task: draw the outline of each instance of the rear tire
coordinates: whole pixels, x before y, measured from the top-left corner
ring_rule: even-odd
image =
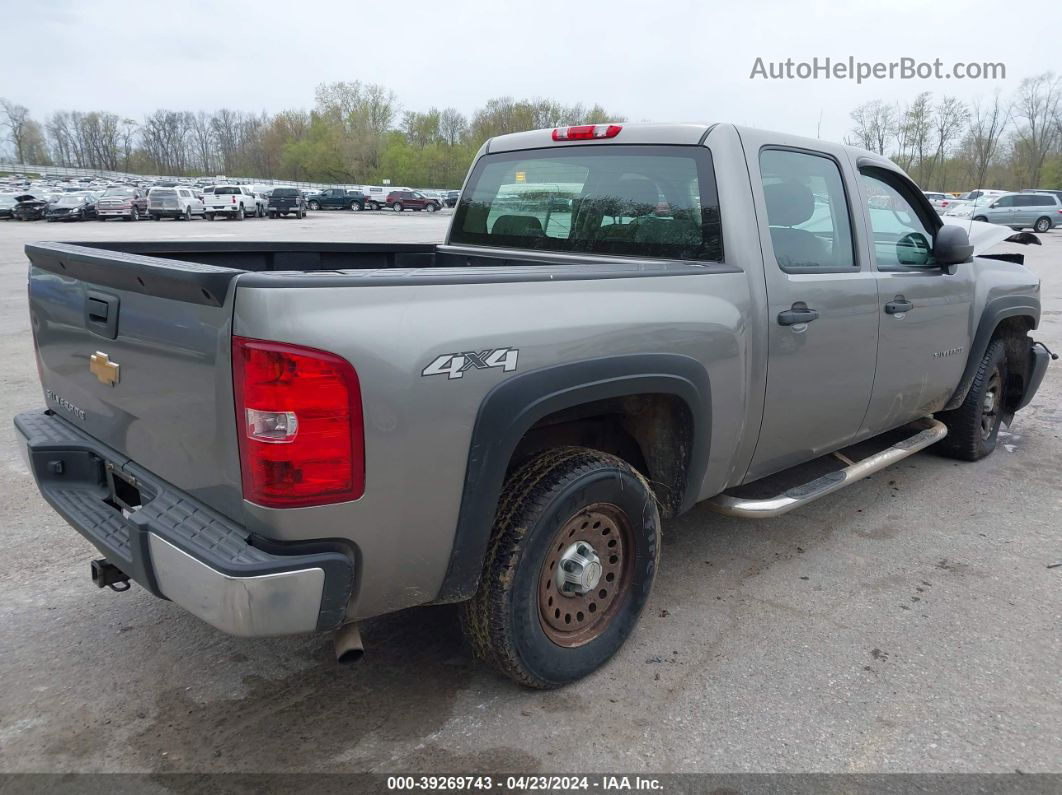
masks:
[[[1006,347],[1003,340],[995,339],[989,345],[979,365],[972,384],[962,404],[954,410],[938,413],[936,417],[948,426],[948,435],[938,445],[938,450],[947,456],[967,461],[977,461],[991,454],[995,448],[1004,411],[1005,388],[1007,381]]]
[[[392,208],[395,212],[399,212],[399,213],[403,211],[403,206],[400,202],[396,202],[393,206],[393,208]]]
[[[245,211],[243,205],[240,205],[235,216],[236,220],[240,221],[244,220],[245,216]]]
[[[543,452],[526,463],[509,478],[501,495],[480,585],[474,597],[462,606],[462,628],[477,656],[522,685],[542,689],[555,688],[584,677],[603,665],[621,646],[634,629],[653,584],[660,550],[660,522],[654,497],[645,479],[620,458],[586,448],[566,447]],[[558,569],[581,571],[585,579],[582,586],[557,585]],[[599,566],[575,564],[572,554],[585,555],[589,546]]]
[[[1041,233],[1047,233],[1053,226],[1051,219],[1045,216],[1037,219],[1033,227],[1034,231]]]
[[[973,221],[982,222],[988,222],[988,221],[987,217],[983,216],[977,216],[972,219]]]
[[[361,205],[356,201],[352,201],[350,206],[350,210],[354,212],[358,212],[362,209]]]

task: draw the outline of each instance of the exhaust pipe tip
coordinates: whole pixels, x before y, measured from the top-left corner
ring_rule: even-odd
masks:
[[[358,624],[353,622],[340,627],[335,633],[334,639],[336,659],[338,664],[347,665],[358,662],[364,655],[364,649]]]

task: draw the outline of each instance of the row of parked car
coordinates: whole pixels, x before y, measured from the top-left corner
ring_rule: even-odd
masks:
[[[146,217],[157,221],[167,217],[182,221],[201,216],[211,221],[218,217],[240,220],[250,217],[305,217],[308,210],[339,209],[357,211],[385,208],[400,212],[407,210],[433,212],[456,204],[459,191],[436,195],[410,189],[395,189],[373,197],[360,190],[341,188],[307,191],[293,187],[279,186],[256,190],[254,186],[238,184],[219,184],[204,186],[166,184],[147,188],[129,185],[113,185],[102,190],[61,190],[48,186],[28,188],[21,192],[0,193],[0,217],[26,221],[40,220],[59,221],[106,220],[113,217],[133,222]]]
[[[1020,192],[1012,192],[990,189],[979,189],[957,197],[953,194],[928,191],[924,192],[939,214],[943,216],[1006,225],[1018,232],[1028,227],[1042,234],[1062,223],[1062,190],[1042,189],[1026,189]]]

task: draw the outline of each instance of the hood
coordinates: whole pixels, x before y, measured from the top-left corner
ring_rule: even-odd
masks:
[[[973,245],[975,257],[981,255],[1000,243],[1006,241],[1021,243],[1040,242],[1036,237],[1026,233],[1016,233],[1007,226],[985,222],[973,221],[957,217],[941,216],[942,222],[949,225],[959,226],[967,231],[971,245]]]

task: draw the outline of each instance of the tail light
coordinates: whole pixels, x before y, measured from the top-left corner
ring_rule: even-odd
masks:
[[[236,202],[236,200],[235,195],[232,195],[231,199],[231,203],[235,204]]]
[[[616,137],[622,129],[622,125],[609,125],[600,124],[596,125],[582,125],[563,128],[556,128],[551,132],[553,141],[600,139]]]
[[[244,499],[261,505],[282,508],[329,504],[357,499],[364,493],[364,431],[359,379],[351,364],[335,354],[300,346],[233,336],[232,350],[234,387]]]

